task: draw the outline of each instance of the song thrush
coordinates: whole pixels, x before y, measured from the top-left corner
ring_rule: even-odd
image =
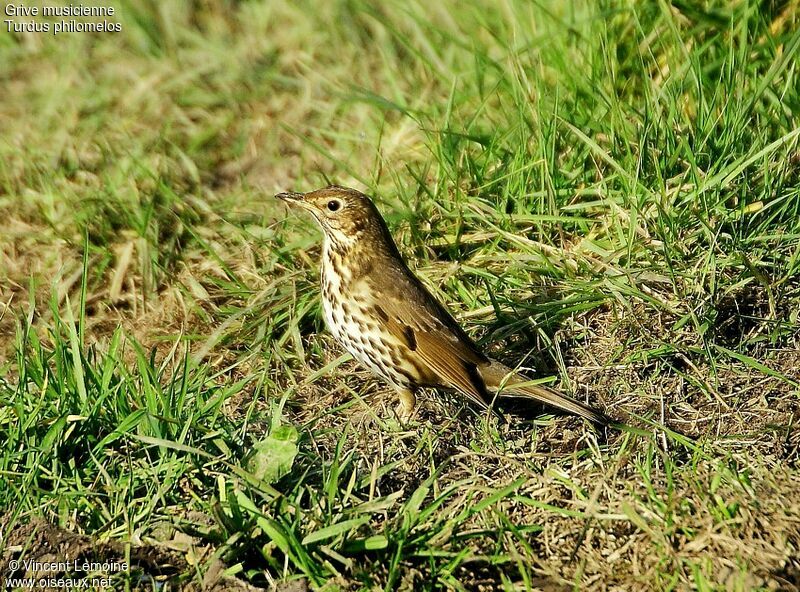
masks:
[[[276,197],[310,212],[324,232],[321,272],[322,302],[326,324],[335,337],[353,357],[396,388],[400,399],[398,415],[406,422],[414,411],[417,390],[421,387],[454,388],[485,409],[490,406],[495,396],[528,398],[586,418],[598,424],[609,424],[609,418],[585,404],[544,386],[530,384],[529,380],[502,364],[487,357],[405,264],[382,217],[370,198],[355,190],[334,185],[307,193],[280,193]]]

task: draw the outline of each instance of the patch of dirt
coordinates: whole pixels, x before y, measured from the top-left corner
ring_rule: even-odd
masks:
[[[596,402],[615,418],[637,425],[636,416],[646,417],[693,437],[747,435],[760,438],[788,438],[785,458],[796,457],[800,439],[788,428],[800,422],[800,393],[796,385],[800,380],[800,347],[790,340],[776,347],[758,343],[747,353],[772,370],[773,374],[753,367],[721,350],[714,365],[709,364],[707,356],[695,353],[699,348],[716,346],[703,344],[694,331],[685,327],[677,331],[671,329],[675,322],[673,318],[661,318],[643,306],[635,310],[602,309],[591,313],[578,321],[585,330],[580,341],[567,342],[568,373],[581,398]]]

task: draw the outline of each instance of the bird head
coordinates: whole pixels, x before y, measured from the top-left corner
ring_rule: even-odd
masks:
[[[379,212],[368,196],[356,190],[333,185],[306,193],[282,192],[275,196],[291,206],[299,207],[311,213],[325,234],[326,238],[336,246],[346,248],[362,241],[367,238],[375,243],[378,248],[387,238],[393,247],[393,241]]]

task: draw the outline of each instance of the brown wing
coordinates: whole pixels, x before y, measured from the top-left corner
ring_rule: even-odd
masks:
[[[408,355],[412,356],[416,364],[423,366],[432,379],[430,386],[443,386],[459,390],[484,408],[491,399],[478,368],[489,361],[443,306],[437,301],[408,269],[394,269],[391,273],[379,274],[364,279],[368,293],[380,295],[380,300],[374,299],[376,308],[380,311],[385,326],[399,341],[408,347]],[[391,277],[393,281],[391,285],[378,284],[384,277]]]

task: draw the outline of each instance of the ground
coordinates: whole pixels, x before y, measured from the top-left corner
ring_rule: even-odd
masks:
[[[797,1],[666,3],[604,2],[259,2],[116,2],[120,33],[0,33],[0,442],[0,579],[109,577],[114,589],[453,590],[794,590],[800,583],[800,245],[799,10]],[[625,425],[600,430],[546,408],[505,407],[503,421],[474,409],[454,393],[426,391],[410,425],[397,422],[393,392],[350,360],[323,329],[317,284],[320,236],[313,223],[271,197],[278,191],[313,189],[335,181],[374,195],[405,259],[488,353],[598,407]],[[26,569],[24,561],[55,562],[73,559],[128,566],[94,573]]]

